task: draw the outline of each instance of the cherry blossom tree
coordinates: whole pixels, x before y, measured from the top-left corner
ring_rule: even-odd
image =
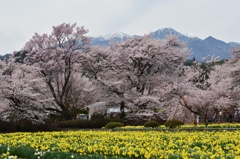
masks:
[[[230,88],[231,79],[229,75],[229,69],[224,67],[226,65],[220,65],[214,57],[208,61],[202,64],[197,62],[190,67],[185,67],[185,76],[184,80],[179,83],[178,90],[176,93],[179,97],[181,105],[188,109],[188,110],[194,114],[194,123],[196,124],[195,120],[197,115],[203,118],[207,127],[208,121],[215,114],[218,116],[221,109],[234,109],[235,103],[231,96],[232,92]]]
[[[65,119],[71,119],[75,117],[77,109],[82,108],[87,100],[82,100],[82,98],[88,96],[90,100],[89,93],[93,90],[90,83],[81,76],[80,69],[79,58],[81,54],[89,50],[89,45],[90,39],[86,36],[87,30],[83,27],[79,27],[75,24],[68,24],[64,23],[53,27],[53,31],[50,35],[46,34],[40,35],[37,33],[24,45],[23,51],[27,52],[24,62],[25,63],[31,66],[35,66],[38,74],[38,77],[42,79],[47,89],[51,93],[50,98],[54,98],[54,106],[51,106],[47,109],[50,111],[54,111],[61,114]],[[40,92],[42,89],[39,89]]]
[[[229,60],[228,64],[227,62],[227,66],[230,70],[231,68],[231,75],[233,79],[232,83],[236,90],[238,91],[240,84],[239,85],[240,77],[240,46],[237,47],[232,50],[233,57]]]
[[[32,82],[33,78],[34,80],[34,75],[33,68],[28,66],[17,63],[15,63],[13,58],[3,61],[1,61],[0,66],[0,75],[1,73],[0,80],[0,85],[1,111],[2,115],[4,116],[3,114],[7,115],[13,120],[29,119],[37,121],[41,121],[43,113],[42,113],[44,105],[39,99],[40,99],[40,94],[36,93],[34,90],[34,86]]]
[[[189,54],[189,51],[184,44],[175,36],[169,36],[162,40],[155,39],[150,35],[146,35],[142,37],[137,37],[118,43],[112,43],[109,47],[103,46],[89,47],[90,38],[86,36],[88,31],[83,27],[79,27],[75,24],[68,24],[64,23],[54,27],[52,33],[40,35],[36,33],[25,45],[22,51],[13,53],[13,57],[5,61],[0,61],[0,88],[1,108],[8,110],[14,111],[18,114],[29,114],[24,116],[38,115],[45,110],[59,113],[66,119],[73,119],[76,115],[78,110],[83,108],[87,105],[96,102],[103,102],[116,105],[120,107],[122,117],[125,116],[124,108],[128,108],[132,113],[147,112],[167,112],[169,117],[173,118],[178,114],[183,117],[185,113],[187,114],[192,113],[195,119],[197,114],[205,120],[206,126],[209,118],[214,114],[218,114],[221,109],[233,109],[239,105],[240,95],[240,67],[239,63],[240,51],[240,47],[233,49],[233,57],[223,64],[219,65],[214,58],[204,63],[194,62],[192,66],[183,66]]]
[[[96,81],[101,90],[105,92],[105,100],[117,102],[123,112],[125,106],[133,112],[136,112],[140,110],[147,110],[158,111],[164,108],[162,102],[164,97],[162,95],[167,86],[172,84],[171,80],[175,78],[178,68],[181,67],[189,54],[188,50],[183,43],[178,40],[176,36],[170,36],[163,40],[154,39],[151,35],[146,35],[146,36],[130,39],[120,43],[115,43],[108,47],[97,47],[89,53],[83,54],[82,63],[84,74],[85,75]]]
[[[232,57],[229,59],[218,69],[223,78],[222,81],[223,81],[221,85],[221,86],[224,91],[226,95],[224,95],[233,101],[233,105],[235,109],[239,109],[240,105],[240,97],[239,95],[240,91],[239,82],[240,76],[239,72],[240,68],[240,62],[239,58],[240,52],[240,46],[235,47],[237,48],[232,49]]]

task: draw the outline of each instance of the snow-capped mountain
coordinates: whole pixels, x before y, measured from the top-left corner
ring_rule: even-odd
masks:
[[[162,39],[169,35],[175,35],[179,37],[179,39],[186,43],[187,47],[191,50],[192,54],[189,58],[191,59],[191,58],[195,57],[196,60],[201,61],[202,57],[205,57],[209,55],[213,55],[218,56],[222,59],[225,59],[231,57],[230,50],[240,44],[235,42],[231,42],[227,43],[223,41],[217,39],[211,36],[210,36],[205,39],[201,39],[195,36],[194,36],[187,34],[183,34],[177,31],[172,28],[162,28],[152,33],[153,37],[158,39]],[[129,35],[125,33],[114,33],[112,34],[103,35],[96,37],[92,37],[92,42],[91,40],[92,45],[103,45],[108,46],[110,41],[120,42],[129,38],[138,37],[140,36],[136,35]],[[9,56],[11,54],[9,54],[2,56],[0,54],[0,59],[2,59]]]
[[[162,39],[169,35],[174,35],[178,36],[180,40],[185,41],[187,41],[193,39],[200,39],[196,37],[189,34],[183,34],[179,32],[178,32],[175,30],[171,28],[163,28],[158,30],[154,32],[153,33],[153,37],[157,38]]]
[[[135,37],[134,36],[123,33],[112,33],[114,34],[109,34],[103,35],[96,37],[92,37],[92,44],[95,45],[105,45],[105,46],[109,45],[109,42],[112,41],[120,42],[129,38]]]
[[[162,28],[152,33],[153,37],[158,39],[162,39],[169,35],[174,35],[178,36],[180,40],[186,43],[187,47],[191,50],[192,54],[189,58],[191,58],[195,57],[195,59],[201,61],[202,57],[205,57],[209,55],[219,56],[221,59],[225,59],[230,57],[231,56],[230,52],[232,48],[240,44],[238,43],[233,42],[227,43],[225,42],[217,39],[210,36],[205,39],[201,39],[197,37],[187,34],[183,34],[177,31],[172,28]],[[110,34],[102,36],[92,38],[92,44],[95,45],[109,45],[109,41],[113,40],[114,41],[119,42],[132,37],[137,36],[137,35],[132,36],[124,33],[117,33],[113,34]]]
[[[110,40],[114,38],[117,38],[123,40],[127,38],[133,37],[132,36],[125,33],[123,33],[119,32],[121,33],[117,33],[102,35],[95,38],[100,38],[106,40]]]
[[[219,56],[221,59],[225,59],[230,57],[231,56],[230,51],[233,47],[234,46],[230,44],[212,37],[210,36],[203,40],[197,37],[185,35],[181,33],[180,33],[175,30],[171,28],[163,28],[165,29],[160,29],[154,32],[153,33],[153,37],[156,38],[162,39],[166,37],[168,35],[174,35],[178,36],[180,40],[184,41],[188,47],[192,52],[192,56],[191,54],[190,58],[196,57],[194,58],[200,61],[203,58],[201,57],[205,57],[209,55]]]

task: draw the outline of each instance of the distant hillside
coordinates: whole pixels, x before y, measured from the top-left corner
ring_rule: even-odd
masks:
[[[7,58],[12,54],[6,54],[4,55],[0,55],[0,60],[2,60]]]
[[[101,45],[108,46],[111,41],[120,42],[132,37],[133,37],[133,36],[123,33],[115,33],[113,34],[109,34],[96,37],[92,37],[92,45]]]
[[[183,34],[178,32],[175,30],[171,28],[164,28],[156,31],[152,33],[154,38],[162,39],[169,35],[174,35],[178,36],[181,41],[185,42],[188,48],[192,51],[192,55],[188,58],[193,58],[194,56],[196,60],[201,61],[203,57],[207,57],[205,56],[212,55],[219,56],[221,60],[222,59],[225,59],[231,57],[230,50],[240,44],[233,42],[227,43],[223,41],[217,39],[210,36],[203,40],[197,37],[192,36]],[[109,34],[104,36],[94,37],[92,39],[92,44],[95,45],[109,45],[110,40],[111,41],[118,41],[116,42],[122,41],[129,38],[134,37],[127,34],[121,33],[118,33],[114,34]]]
[[[211,36],[210,36],[205,39],[200,39],[200,38],[178,32],[175,30],[171,28],[164,28],[156,31],[152,33],[153,37],[158,39],[162,39],[169,35],[174,35],[178,36],[180,40],[186,43],[187,47],[191,50],[192,54],[189,58],[190,59],[194,58],[199,61],[202,61],[202,58],[208,56],[208,55],[212,56],[212,55],[221,57],[219,58],[222,59],[226,59],[230,57],[231,57],[230,50],[240,44],[239,43],[233,42],[226,43],[226,42],[217,39]],[[103,45],[108,46],[111,41],[120,42],[125,40],[129,38],[138,37],[140,36],[136,35],[130,35],[123,33],[116,33],[112,34],[109,34],[96,37],[92,37],[91,45]],[[0,55],[1,60],[5,58],[10,56],[12,54],[7,54],[3,56]]]

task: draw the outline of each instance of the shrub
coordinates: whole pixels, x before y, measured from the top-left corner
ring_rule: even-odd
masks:
[[[54,119],[48,118],[46,118],[42,120],[46,123],[54,123]]]
[[[1,121],[0,122],[0,132],[11,132],[15,131],[14,124],[13,122]]]
[[[93,114],[91,118],[94,119],[103,119],[105,117],[101,114]]]
[[[58,131],[59,130],[57,126],[57,124],[53,123],[46,123],[42,124],[38,124],[33,126],[34,130],[32,130],[36,132],[41,131]]]
[[[110,118],[108,119],[92,119],[91,121],[91,125],[92,127],[90,128],[100,128],[105,127],[105,125],[111,122],[121,122],[122,124],[122,119]]]
[[[144,126],[145,127],[150,127],[155,128],[161,125],[156,121],[149,121],[145,123]]]
[[[88,110],[84,109],[77,109],[76,112],[76,114],[88,114]]]
[[[82,120],[65,120],[67,121],[62,121],[58,123],[59,127],[64,128],[79,128],[81,124],[83,126],[85,125],[83,123],[85,122]]]
[[[105,127],[106,128],[110,129],[118,127],[124,127],[124,124],[120,122],[110,122],[106,124]]]
[[[149,120],[147,119],[142,116],[133,114],[130,114],[126,116],[123,120],[124,124],[126,125],[137,126],[144,125],[144,123],[145,123]]]
[[[9,153],[13,156],[18,156],[20,158],[34,159],[35,158],[34,153],[35,153],[35,149],[34,148],[30,148],[26,146],[22,145],[23,146],[15,147],[10,147]]]
[[[22,121],[18,121],[15,126],[16,130],[16,131],[29,132],[47,131],[57,131],[58,129],[56,125],[57,124],[51,123],[41,123],[33,124],[32,121],[28,120],[20,120]]]
[[[180,126],[185,124],[182,122],[182,121],[174,119],[170,120],[167,120],[164,125],[165,125],[165,127],[175,128],[176,127],[180,127]]]
[[[17,131],[28,131],[26,132],[30,131],[33,131],[33,126],[32,121],[25,119],[20,121],[19,120],[16,124],[16,127]]]
[[[100,128],[104,127],[107,123],[112,122],[122,122],[122,120],[120,119],[100,119],[94,118],[96,119],[88,120],[74,120],[62,121],[58,123],[58,126],[61,128]]]

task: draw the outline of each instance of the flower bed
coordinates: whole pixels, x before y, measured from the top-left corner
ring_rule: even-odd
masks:
[[[193,158],[197,159],[204,158],[227,158],[231,159],[240,157],[240,141],[239,137],[240,133],[239,131],[231,131],[193,132],[181,131],[177,132],[159,131],[108,131],[101,130],[97,131],[73,131],[51,132],[25,133],[18,133],[0,134],[0,158],[29,158],[26,154],[29,154],[30,158],[146,158],[148,159],[153,158]]]
[[[222,129],[239,129],[240,127],[240,123],[223,123],[219,124],[213,123],[215,124],[209,124],[207,127],[203,124],[199,124],[196,126],[195,126],[191,124],[181,125],[180,127],[176,127],[176,129],[181,129],[179,130],[184,129],[209,129],[213,128]],[[120,129],[139,129],[137,130],[144,129],[150,129],[148,128],[144,128],[144,126],[124,126],[126,127],[117,128]],[[160,125],[160,126],[156,128],[159,129],[169,129],[166,126],[162,125]]]

